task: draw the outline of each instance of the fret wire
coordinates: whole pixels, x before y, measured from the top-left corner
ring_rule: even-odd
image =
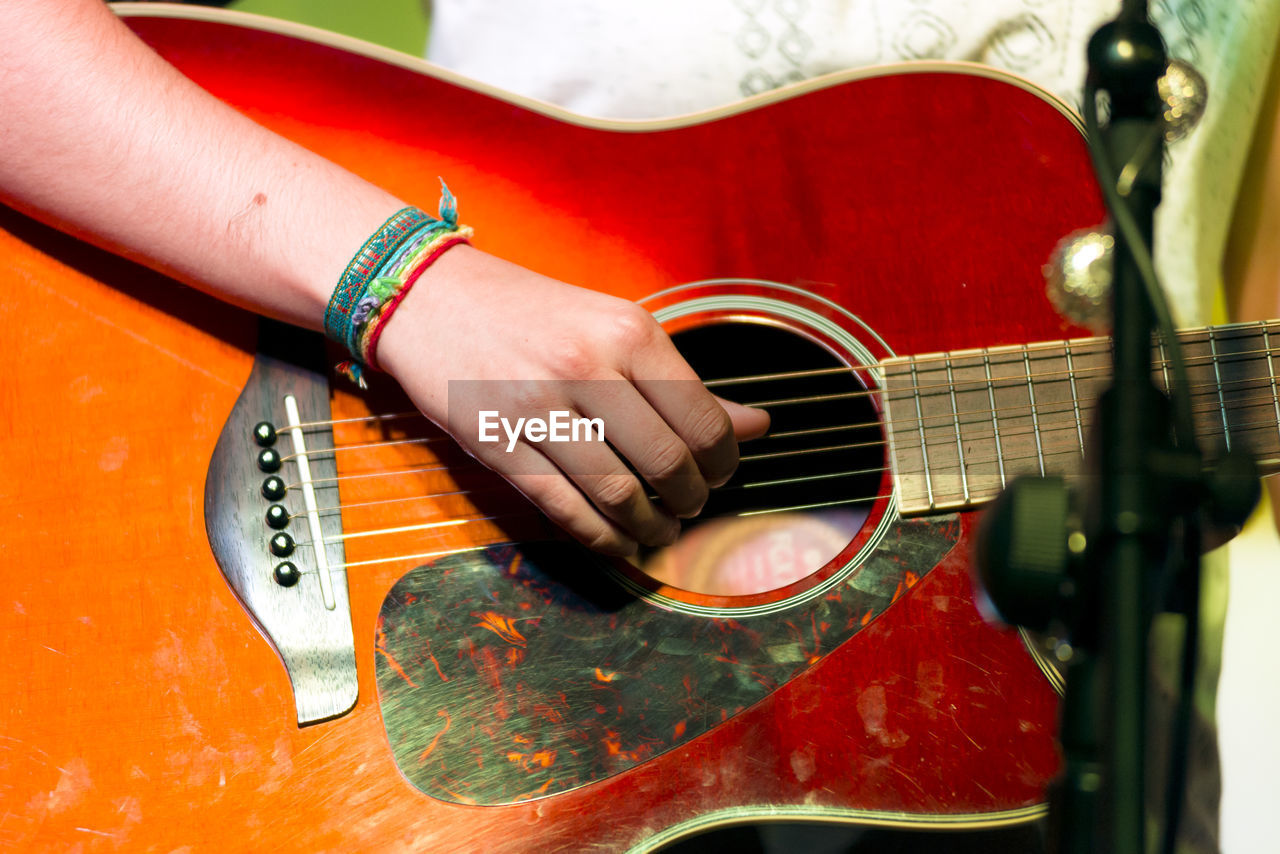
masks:
[[[1211,327],[1208,331],[1208,338],[1214,373],[1217,386],[1217,396],[1220,404],[1225,446],[1228,452],[1231,448],[1231,440],[1226,403],[1224,396],[1214,332]]]
[[[1020,407],[1005,406],[994,409],[978,409],[961,411],[958,416],[982,416],[973,420],[961,420],[961,425],[974,425],[988,421],[994,412],[1009,417],[1018,417]],[[1221,406],[1215,401],[1207,404],[1192,407],[1193,414],[1216,413]],[[1259,405],[1259,401],[1267,400],[1265,394],[1260,397],[1242,398],[1235,402],[1237,406]],[[1068,411],[1065,404],[1062,408],[1044,408],[1039,411],[1048,414],[1056,414]],[[951,419],[949,414],[929,416],[929,420]],[[1028,431],[1011,431],[1006,430],[1003,435],[1026,435]],[[1057,429],[1070,429],[1069,426],[1043,428],[1047,431]],[[1202,396],[1213,395],[1212,390],[1196,393]],[[1010,388],[1015,387],[1011,385],[1000,388]]]
[[[1269,417],[1265,419],[1239,423],[1235,425],[1237,432],[1265,429],[1270,430],[1274,425],[1273,419]],[[1004,437],[1030,435],[1031,429],[1012,430],[1003,428],[1000,435]],[[1068,430],[1072,429],[1071,425],[1045,426],[1041,432],[1048,433],[1053,431]],[[1047,455],[1071,453],[1080,457],[1081,453],[1078,449],[1045,451]],[[970,465],[978,465],[983,463],[996,461],[996,457],[989,458],[973,458],[969,460]],[[1033,459],[1037,456],[1033,453],[1022,456],[1004,456],[1005,460]],[[949,446],[953,443],[950,438],[937,442],[929,442],[938,447]],[[981,440],[993,439],[993,436],[979,435],[974,438]],[[972,425],[985,424],[984,420],[967,422]],[[835,448],[815,449],[819,451],[840,450],[839,446]]]
[[[946,361],[946,368],[955,428],[956,442],[964,499],[967,504],[970,500],[970,493],[967,476],[965,456],[961,434],[953,371],[952,361],[949,356]]]
[[[991,410],[991,417],[993,428],[993,435],[996,447],[996,457],[999,469],[1001,485],[1003,489],[1007,484],[997,413],[994,397],[994,383],[987,348],[983,348],[982,352],[987,382],[987,388]]]
[[[913,357],[910,362],[912,381],[917,388],[914,397],[920,436],[921,450],[925,482],[929,506],[932,509],[935,505],[928,456],[926,435],[925,436],[920,396],[918,390],[918,379],[915,359]]]
[[[1043,477],[1045,473],[1043,454],[1034,388],[1030,375],[1031,371],[1028,353],[1024,348],[1023,353],[1023,361],[1028,375],[1026,384],[1028,389],[1030,408],[1032,419],[1032,426],[1038,455],[1040,462],[1040,473]]]
[[[1268,356],[1268,350],[1257,349],[1232,353],[1223,358],[1223,363],[1250,361]],[[1036,380],[1044,380],[1065,375],[1065,370],[1032,372],[1031,377]],[[1106,377],[1110,376],[1111,370],[1109,366],[1085,369],[1076,373]],[[920,391],[932,391],[932,394],[946,394],[946,383],[918,386]],[[1188,366],[1209,361],[1211,357],[1190,357],[1186,359]],[[1019,375],[999,378],[1013,382],[1022,382],[1025,377]],[[928,356],[924,361],[943,361],[947,355]],[[1056,358],[1056,354],[1042,354],[1032,358],[1045,359]],[[1020,360],[1021,353],[1010,352],[1011,362]],[[1160,366],[1167,374],[1168,359],[1160,359]],[[854,396],[874,394],[874,391],[850,393]],[[1228,384],[1250,381],[1248,380],[1227,381]],[[972,384],[981,384],[981,380],[972,380]],[[1200,383],[1201,387],[1213,385],[1210,383]],[[1101,353],[1090,353],[1085,355],[1101,355]],[[919,357],[902,357],[915,358],[919,361]]]
[[[1266,350],[1267,368],[1270,378],[1274,408],[1276,413],[1276,421],[1277,431],[1280,432],[1280,394],[1277,393],[1277,386],[1274,365],[1272,359],[1272,355],[1269,343],[1269,330],[1266,321],[1260,323],[1263,331],[1264,349]]]
[[[1077,390],[1076,379],[1073,364],[1073,358],[1071,348],[1071,341],[1064,341],[1065,347],[1067,370],[1071,391],[1075,422],[1080,454],[1083,458],[1084,448],[1081,413],[1079,403],[1080,398]]]
[[[1249,334],[1252,324],[1227,324],[1216,327],[1203,327],[1196,329],[1178,330],[1178,337],[1180,341],[1195,339],[1201,334],[1214,330],[1219,334],[1230,332]],[[1112,351],[1115,345],[1111,338],[1096,337],[1094,338],[1073,339],[1080,345],[1093,345],[1099,348],[1093,352],[1100,354]],[[919,354],[914,357],[921,362],[940,361],[947,355],[942,353],[934,354]],[[1016,345],[1012,347],[990,348],[981,348],[985,351],[996,349],[1004,351],[1012,351],[1021,347],[1038,347],[1049,342],[1036,342],[1025,345]],[[1280,327],[1280,319],[1262,322]],[[1255,355],[1264,351],[1242,351],[1242,354]],[[1208,357],[1197,357],[1203,362]]]
[[[928,385],[919,386],[917,390],[925,392],[922,397],[942,396],[950,393],[946,383],[937,383]],[[1214,383],[1211,382],[1189,383],[1191,393],[1214,394]],[[1053,381],[1048,378],[1065,376],[1066,371],[1043,371],[1030,375],[1034,381]],[[1228,386],[1265,380],[1274,378],[1269,376],[1261,376],[1225,381],[1223,385]],[[1022,374],[998,377],[996,381],[1006,381],[1011,384],[1021,384],[1026,379]],[[1100,375],[1103,380],[1110,377],[1110,369],[1088,369],[1080,373]],[[1223,358],[1223,363],[1259,360],[1265,356],[1261,351],[1256,351],[1261,355],[1232,360]],[[982,380],[970,380],[957,383],[962,386],[968,384],[979,388],[984,384]],[[862,396],[875,393],[855,392],[848,396]],[[804,402],[802,398],[796,402]]]
[[[1164,390],[1166,394],[1170,394],[1171,386],[1168,369],[1169,364],[1163,336],[1157,337],[1157,343],[1159,350],[1159,359],[1164,385]]]

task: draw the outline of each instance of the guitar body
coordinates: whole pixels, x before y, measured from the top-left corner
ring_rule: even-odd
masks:
[[[0,579],[0,845],[29,850],[622,850],[647,847],[702,827],[765,815],[928,827],[1010,823],[1033,819],[1058,761],[1053,739],[1057,697],[1016,634],[987,626],[976,613],[968,577],[972,513],[937,521],[950,539],[934,565],[910,567],[919,580],[852,636],[748,707],[711,724],[703,735],[620,771],[554,793],[488,806],[424,794],[397,769],[379,705],[376,640],[384,598],[419,561],[378,563],[348,574],[360,699],[347,715],[299,728],[287,673],[221,575],[205,533],[204,490],[212,450],[253,365],[258,323],[250,316],[5,210],[0,213],[1,329],[10,365],[0,385]],[[188,76],[257,120],[429,209],[445,176],[480,247],[549,275],[634,299],[689,282],[728,277],[796,284],[855,313],[897,354],[1007,344],[1073,335],[1044,300],[1040,268],[1059,237],[1103,218],[1083,142],[1068,118],[1038,95],[1000,78],[939,67],[813,83],[707,117],[630,127],[580,121],[487,94],[404,59],[403,66],[298,37],[235,25],[241,18],[204,12],[194,18],[134,17],[129,24]],[[335,385],[333,418],[366,415],[365,401]],[[432,547],[459,548],[495,541],[459,534]],[[370,546],[350,542],[347,561],[371,557]],[[424,550],[407,535],[398,554]]]

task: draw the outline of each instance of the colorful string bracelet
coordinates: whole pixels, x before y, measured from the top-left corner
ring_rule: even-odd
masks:
[[[442,180],[442,194],[438,209],[439,218],[432,218],[416,208],[405,208],[393,216],[366,242],[345,269],[326,311],[325,328],[328,336],[345,347],[355,358],[338,364],[337,369],[363,388],[367,386],[364,376],[366,368],[377,369],[376,346],[387,321],[424,270],[450,247],[469,240],[473,230],[458,223],[456,199]]]

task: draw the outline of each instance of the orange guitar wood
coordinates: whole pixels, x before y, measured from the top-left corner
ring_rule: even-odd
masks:
[[[988,813],[992,822],[1028,820],[1057,761],[1052,740],[1055,695],[1017,639],[978,620],[967,587],[969,515],[960,517],[961,542],[931,574],[852,641],[751,709],[690,744],[621,775],[549,798],[496,808],[447,804],[418,793],[396,769],[384,732],[374,679],[376,618],[386,592],[413,564],[382,563],[349,577],[361,698],[348,716],[299,729],[286,673],[221,577],[205,535],[202,508],[205,473],[217,436],[252,366],[255,318],[4,210],[0,212],[0,334],[9,360],[0,389],[0,686],[0,845],[25,850],[541,851],[643,847],[660,832],[720,811],[791,803],[835,818],[920,824]],[[935,71],[825,85],[750,105],[716,120],[694,119],[663,129],[607,129],[562,120],[419,71],[292,37],[207,21],[136,17],[130,24],[190,77],[259,121],[405,197],[431,208],[445,175],[481,247],[558,278],[635,298],[700,278],[741,275],[803,285],[855,311],[901,353],[1057,338],[1078,331],[1063,326],[1040,297],[1039,267],[1060,235],[1102,218],[1082,142],[1066,119],[1032,93],[993,79]],[[431,549],[495,540],[501,531],[479,529],[432,539]],[[339,388],[332,401],[337,418],[367,412],[363,400]],[[989,762],[1002,768],[1003,788],[990,792],[972,769]],[[376,556],[371,545],[350,544],[349,561]],[[404,538],[403,551],[422,550],[423,540]],[[875,764],[857,750],[879,744]]]

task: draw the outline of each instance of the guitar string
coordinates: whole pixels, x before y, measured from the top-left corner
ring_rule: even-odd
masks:
[[[454,490],[361,502],[355,502],[330,506],[316,509],[322,515],[332,515],[348,509],[392,503],[407,503],[411,501],[451,497],[464,497],[484,492],[492,492],[511,488],[509,484],[501,480],[496,480],[492,485],[470,490]],[[802,475],[793,477],[722,486],[715,489],[717,495],[740,490],[770,487],[842,477],[848,477],[887,471],[887,467],[851,470],[811,475]],[[307,515],[306,511],[288,514],[289,519],[303,518]],[[660,499],[659,495],[650,494],[645,497],[655,501]],[[495,478],[501,477],[493,472]]]
[[[479,551],[492,547],[504,545],[517,545],[514,541],[505,540],[478,546],[469,546],[424,553],[409,554],[363,560],[359,561],[330,564],[330,571],[344,571],[349,568],[405,560],[449,556],[456,554]],[[820,502],[734,514],[736,518],[806,510],[811,510],[873,502],[890,496],[886,494],[825,502]],[[530,513],[518,518],[542,518],[541,514]],[[300,574],[314,574],[317,570],[301,569]],[[314,543],[298,541],[296,545],[312,547]],[[482,518],[473,520],[462,520],[464,524],[472,522],[484,521]]]
[[[759,408],[777,408],[781,406],[859,398],[880,394],[888,394],[890,401],[951,395],[950,391],[922,395],[910,394],[911,387],[902,387],[884,391],[850,392],[752,403],[747,405]],[[320,459],[343,452],[409,444],[425,445],[450,439],[444,434],[435,436],[341,444],[306,452],[310,459]],[[1225,387],[1246,384],[1273,385],[1279,377],[1269,375],[1216,382],[1194,384],[1190,390],[1191,395],[1206,395],[1214,397]],[[1026,377],[995,377],[993,382],[979,381],[965,381],[981,387],[970,389],[956,389],[955,394],[966,394],[984,391],[989,388],[998,393],[1007,390],[1023,391]],[[1011,406],[957,411],[928,415],[925,419],[962,423],[961,417],[971,415],[989,416],[994,414],[998,416],[1010,411],[1030,407],[1029,403]],[[811,433],[864,428],[873,425],[866,423],[836,426],[766,435],[762,439],[790,438]],[[1264,405],[1262,398],[1232,399],[1232,405]],[[1038,404],[1035,412],[1064,412],[1068,410],[1045,410]],[[297,453],[280,456],[282,461],[296,459]],[[1077,402],[1062,402],[1073,409]],[[1005,415],[1004,417],[1025,417],[1020,415]],[[899,398],[897,392],[908,392]],[[922,419],[909,419],[914,424]],[[1212,411],[1213,406],[1200,411]]]
[[[481,550],[501,543],[493,543],[488,545],[456,549],[452,549],[415,555],[407,555],[334,565],[331,570],[344,572],[351,567],[402,560],[437,557]],[[819,502],[807,505],[801,505],[779,508],[771,508],[761,511],[750,511],[734,515],[742,516],[756,515],[835,506],[871,502],[880,500],[888,495],[877,495],[827,502]],[[373,536],[379,534],[424,530],[495,520],[502,516],[489,516],[431,523],[420,526],[406,526],[399,529],[386,529],[382,531],[358,532],[350,536]],[[754,486],[762,486],[777,485],[793,482],[869,473],[881,473],[887,469],[875,469],[863,470],[856,472],[832,473],[824,475],[817,475],[791,479],[781,479],[777,481],[766,481],[755,484],[746,484],[729,488],[750,488]],[[372,416],[368,418],[340,419],[327,422],[331,424],[359,421],[389,420],[393,418],[409,417],[417,413],[396,413],[384,416]],[[396,444],[411,442],[422,444],[432,441],[439,441],[448,437],[438,436],[426,441],[420,440],[402,440]],[[1236,429],[1249,429],[1256,425],[1262,425],[1271,426],[1269,421],[1243,425],[1234,425]],[[848,368],[841,367],[832,369],[822,369],[823,373],[846,373]],[[408,500],[415,499],[387,499],[386,501],[362,502],[366,505]],[[1049,455],[1068,453],[1078,456],[1078,451],[1073,449],[1059,452],[1050,451]],[[1035,454],[1024,457],[1005,457],[1005,459],[1018,459],[1023,458],[1032,459],[1043,456],[1043,454]],[[756,381],[763,381],[766,376],[770,379],[783,377],[776,375],[757,375]],[[960,412],[952,416],[935,416],[958,422]],[[1258,378],[1249,378],[1232,382],[1258,382]],[[318,426],[326,422],[309,422],[306,426]],[[1068,429],[1075,425],[1066,425],[1049,429]],[[815,431],[793,431],[793,434],[807,434]],[[998,387],[998,383],[983,383],[983,385],[989,385]],[[1014,378],[1000,377],[999,380],[1011,380]],[[868,395],[878,393],[877,391],[863,393]],[[743,378],[742,382],[753,381],[748,378]],[[1079,372],[1061,372],[1068,373],[1074,376]],[[926,441],[923,446],[927,448],[930,443]],[[367,443],[372,446],[383,443]],[[1157,366],[1162,364],[1164,360],[1159,360]],[[1077,477],[1081,475],[1075,474],[1068,477]],[[325,544],[333,541],[325,539]],[[811,449],[818,452],[822,449]],[[535,513],[528,515],[541,516]],[[810,377],[814,374],[806,372]],[[340,504],[336,509],[342,509]],[[1270,378],[1274,383],[1274,376]],[[1255,401],[1263,398],[1254,398]],[[1091,373],[1098,372],[1094,369]],[[835,429],[845,429],[841,427]],[[511,517],[511,513],[506,516]]]
[[[324,540],[323,544],[332,544],[339,541],[381,535],[440,529],[488,521],[495,522],[506,520],[531,519],[541,519],[542,515],[531,508],[525,512],[449,519],[390,528],[352,532]],[[840,477],[846,477],[867,474],[882,474],[890,470],[885,467],[780,479],[727,487],[722,491],[779,485]],[[742,517],[862,503],[879,500],[887,495],[876,495],[808,504],[741,512],[733,515]],[[1080,456],[1076,447],[1049,452],[1049,457],[1066,453],[1074,457]],[[1005,461],[1042,458],[1043,454],[1004,456]],[[367,562],[374,563],[401,558],[385,558]],[[1081,477],[1081,473],[1068,473],[1065,477]],[[311,545],[311,541],[300,541],[299,545]],[[967,504],[976,503],[968,500]]]
[[[354,538],[455,526],[464,522],[494,521],[525,518],[542,517],[535,509],[517,514],[503,514],[459,520],[445,520],[391,528],[360,531],[342,535],[339,539]],[[891,468],[882,466],[872,468],[794,477],[729,486],[716,491],[722,493],[745,489],[762,488],[826,479],[892,472]],[[1067,454],[1074,458],[1082,457],[1077,446],[1072,443],[1066,448],[1021,455],[1000,455],[999,459],[1005,462],[1028,460],[1037,460]],[[434,497],[460,496],[488,490],[462,490],[435,494],[388,499],[363,504],[397,503]],[[966,467],[995,463],[997,456],[973,461],[966,461]],[[798,508],[790,507],[745,512],[735,515],[746,516]],[[1236,425],[1243,430],[1259,425],[1274,426],[1270,421]],[[935,447],[950,447],[950,441],[938,443],[926,443],[926,448],[931,444]],[[906,475],[919,473],[920,469],[906,469],[898,473]],[[341,510],[355,505],[339,505],[325,510]],[[489,490],[502,488],[502,483],[496,483]],[[298,518],[301,514],[291,514],[289,519]],[[1068,425],[1057,429],[1070,429],[1075,425]],[[658,496],[650,495],[650,499],[656,500]],[[828,502],[813,506],[827,506]],[[337,542],[331,538],[326,543]],[[874,496],[872,500],[884,496]]]
[[[883,367],[890,359],[873,366],[847,366],[712,380],[702,383],[709,388],[756,381],[773,381],[810,376],[842,374]],[[1027,347],[1014,350],[1001,348],[983,354],[993,364],[1024,364],[1024,351],[1030,360],[1066,359],[1066,350],[1059,353],[1051,349],[1057,344],[1046,344],[1035,353]],[[1184,360],[1189,365],[1203,363],[1229,364],[1262,359],[1277,353],[1276,348],[1262,348],[1199,356],[1190,356]],[[1016,383],[1042,379],[1053,376],[1077,377],[1110,372],[1110,366],[1048,371],[992,378]],[[303,422],[297,426],[303,429],[326,428],[332,425],[407,418],[421,414],[413,411],[348,418]],[[1072,358],[1110,354],[1110,339],[1080,339],[1072,344]],[[992,383],[984,379],[899,387],[892,391],[918,392],[935,389],[949,390],[958,384],[971,384],[984,387]],[[972,350],[960,355],[951,353],[913,357],[917,368],[930,362],[951,362],[954,370],[956,360],[979,358]],[[1099,341],[1106,343],[1105,348],[1092,351],[1081,350],[1080,346]],[[1172,362],[1167,359],[1155,359],[1152,372],[1168,367]],[[884,393],[883,389],[869,389],[852,395],[868,397]],[[1004,356],[1008,356],[1008,362],[994,361]],[[1276,380],[1274,376],[1266,376],[1259,379]],[[1227,383],[1250,381],[1242,378]],[[958,367],[979,367],[976,363]],[[924,370],[943,370],[926,366]]]
[[[541,513],[530,508],[517,513],[503,513],[477,517],[460,517],[378,529],[371,529],[349,532],[321,540],[325,544],[332,544],[350,539],[452,527],[463,523],[541,517]],[[851,477],[869,474],[880,474],[888,470],[883,467],[833,472],[723,487],[715,491],[719,494],[745,489],[794,484],[841,477]],[[297,540],[297,545],[307,545],[314,541]],[[303,513],[290,515],[290,519],[307,515]],[[748,511],[737,515],[750,515],[756,511]],[[649,499],[658,499],[653,494]]]
[[[519,545],[515,540],[498,540],[487,544],[452,548],[429,552],[414,553],[339,563],[330,563],[330,572],[344,572],[348,569],[402,561],[444,557],[480,551],[490,548],[508,545]],[[893,493],[884,493],[870,496],[800,505],[735,514],[738,518],[785,512],[792,512],[871,503],[891,498]],[[1063,474],[1064,479],[1070,480],[1083,477],[1080,473]],[[315,574],[317,570],[301,569],[300,574]],[[529,514],[530,518],[543,518],[538,513]]]
[[[475,552],[506,545],[519,545],[513,540],[498,540],[482,545],[459,547],[429,552],[413,553],[348,562],[330,564],[330,572],[345,572],[349,569],[385,563],[443,557]],[[776,513],[820,509],[830,507],[872,503],[890,498],[894,493],[884,493],[875,495],[834,501],[784,507],[735,514],[738,518],[743,517]],[[1084,473],[1075,472],[1059,475],[1068,481],[1086,477]],[[300,574],[315,574],[316,570],[302,569]],[[540,514],[531,513],[527,517],[543,519]],[[1274,459],[1267,462],[1280,464],[1280,459]],[[466,522],[483,520],[463,520]]]
[[[486,466],[474,461],[468,464],[439,465],[367,472],[312,479],[313,484],[337,483],[341,481],[425,473],[471,470],[487,470]],[[745,463],[768,459],[886,446],[888,442],[882,439],[863,442],[742,456],[738,462]],[[1029,459],[1078,452],[1077,443],[1069,442],[1070,447],[1063,450],[1051,450],[1025,457],[1018,457],[1002,454],[982,458],[965,460],[967,465],[993,464],[1001,460]],[[1231,427],[1239,432],[1264,429],[1269,432],[1277,427],[1273,418],[1254,421],[1236,423]],[[1073,419],[1059,424],[1038,428],[1041,435],[1057,431],[1075,431],[1077,424]],[[955,438],[948,436],[936,441],[923,442],[924,453],[928,453],[930,448],[952,448]],[[1029,429],[999,430],[1000,438],[1032,435],[1038,431],[1034,427]],[[1059,410],[1037,409],[1040,415],[1063,414],[1071,410],[1063,409]],[[979,441],[995,439],[996,431],[970,437]],[[958,423],[962,425],[992,426],[987,419]],[[456,494],[465,495],[470,493],[464,490],[436,494],[440,497]],[[286,484],[286,490],[298,489],[301,482]],[[1210,412],[1217,408],[1212,403],[1198,411]],[[870,428],[880,426],[878,421],[861,426]],[[908,432],[914,432],[916,424],[907,426]],[[1256,405],[1268,405],[1269,399]],[[921,447],[920,443],[913,443],[912,447]],[[339,504],[338,510],[348,506]],[[1029,413],[1018,417],[1029,417]]]
[[[905,429],[982,425],[996,418],[1014,419],[1031,417],[1033,407],[1029,401],[1010,406],[941,412],[902,420]],[[341,445],[305,452],[310,460],[333,458],[339,452],[374,449],[393,445],[426,444],[447,440],[449,436],[438,436]],[[1194,413],[1214,412],[1221,408],[1217,399],[1219,387],[1230,384],[1249,383],[1270,386],[1270,378],[1252,378],[1244,380],[1199,384],[1190,394],[1211,398],[1205,404],[1191,407]],[[761,440],[785,438],[812,433],[876,428],[883,425],[879,420],[800,431],[791,431],[778,434],[766,434]],[[1077,401],[1063,401],[1035,405],[1034,410],[1037,416],[1075,414]],[[1235,407],[1266,406],[1274,402],[1274,395],[1264,391],[1258,396],[1246,398],[1236,397],[1231,402]],[[1034,428],[1029,431],[1002,431],[1002,436],[1034,435]],[[455,468],[466,469],[484,467],[480,462],[459,463]],[[741,457],[740,463],[759,458],[771,458],[770,454]],[[292,453],[280,456],[282,461],[295,460],[299,454]],[[841,449],[866,446],[867,442],[834,447]],[[793,455],[799,451],[777,452],[771,456]],[[1003,389],[994,383],[988,387],[998,393]],[[1021,384],[1011,384],[1008,389],[1021,391]],[[965,421],[966,416],[977,416],[971,420]],[[377,475],[364,474],[357,476],[368,477]],[[1076,426],[1073,419],[1068,426]]]
[[[382,535],[440,529],[484,522],[531,520],[545,522],[545,516],[531,508],[524,512],[499,514],[477,517],[454,518],[400,527],[353,532],[320,541],[325,545],[331,545],[340,541]],[[870,503],[891,497],[892,493],[874,495],[747,511],[731,514],[733,518],[738,518]],[[332,569],[336,570],[354,566],[417,558],[428,555],[415,554],[380,558],[351,563],[333,565]],[[990,493],[955,504],[955,509],[985,503],[999,492],[993,489]],[[431,557],[483,549],[489,546],[479,546],[433,553]],[[862,470],[858,472],[825,475],[831,477],[864,473],[884,473],[888,468]],[[1066,472],[1058,475],[1066,480],[1078,479],[1087,476],[1081,472]],[[297,546],[314,546],[313,541],[299,539]],[[1033,459],[1038,455],[1025,455],[1009,459]],[[1063,451],[1055,453],[1070,453],[1079,457],[1078,451]],[[1280,458],[1265,461],[1270,464],[1280,463]],[[816,479],[823,476],[813,476],[797,480]]]

